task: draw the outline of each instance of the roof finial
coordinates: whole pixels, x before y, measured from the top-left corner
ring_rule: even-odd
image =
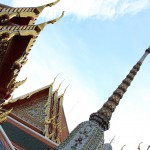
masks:
[[[36,32],[40,32],[45,26],[49,24],[53,24],[57,22],[59,20],[64,16],[64,10],[61,15],[61,16],[58,17],[58,18],[45,22],[38,25],[37,26],[36,30],[38,31]]]
[[[141,149],[140,147],[143,142],[140,142],[138,146],[138,150],[142,150]]]
[[[58,74],[57,74],[53,81],[50,85],[50,86],[54,86],[53,85],[55,82],[60,73]]]
[[[63,97],[64,95],[66,92],[66,91],[70,85],[70,83],[65,89],[62,95]]]
[[[109,122],[111,118],[112,114],[114,111],[117,105],[119,104],[120,100],[123,96],[127,89],[130,85],[135,76],[139,70],[141,65],[142,65],[142,63],[146,57],[150,52],[150,48],[148,48],[145,52],[143,56],[141,58],[132,69],[126,77],[118,87],[113,93],[111,97],[109,97],[107,102],[102,106],[102,108],[95,113],[91,114],[90,118],[89,120],[94,122],[98,124],[98,125],[102,127],[102,129],[107,130],[108,130],[109,126]]]
[[[61,0],[56,0],[56,1],[45,5],[45,7],[51,7],[59,2]]]
[[[112,144],[114,142],[115,138],[115,136],[111,139],[110,144]]]
[[[35,12],[38,14],[40,14],[43,10],[43,9],[47,7],[51,7],[58,3],[60,0],[56,0],[56,1],[49,3],[38,7],[34,7],[36,8]]]
[[[64,81],[64,79],[59,85],[57,89],[55,90],[58,91],[59,90],[61,86]]]
[[[51,7],[58,3],[61,0],[57,0],[55,1],[41,6],[35,7],[17,7],[17,8],[6,6],[2,6],[2,4],[0,4],[0,23],[5,23],[7,22],[14,17],[31,17],[33,21],[28,24],[32,24],[33,24],[36,19],[43,10],[44,9],[47,7]]]
[[[123,150],[123,148],[127,145],[123,145],[121,149],[122,150]]]

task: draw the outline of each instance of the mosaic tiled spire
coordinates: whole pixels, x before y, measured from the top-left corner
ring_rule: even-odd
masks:
[[[97,123],[99,126],[105,130],[108,130],[109,126],[109,122],[111,118],[112,114],[114,111],[116,107],[119,103],[121,98],[122,98],[124,94],[127,90],[135,76],[139,70],[141,65],[142,65],[143,62],[146,57],[150,52],[150,48],[148,48],[145,52],[143,56],[141,58],[134,66],[126,77],[118,87],[108,99],[109,100],[105,103],[104,104],[102,108],[95,113],[91,114],[90,119],[90,121]]]
[[[95,113],[91,114],[89,121],[83,122],[78,125],[70,134],[67,139],[56,148],[56,150],[106,150],[107,148],[111,149],[111,145],[108,146],[110,147],[106,147],[106,143],[104,146],[104,131],[108,129],[109,127],[109,122],[114,111],[117,105],[119,104],[120,100],[123,96],[127,89],[130,85],[136,74],[139,70],[142,63],[146,57],[150,52],[150,48],[148,48],[142,57],[132,69],[126,77],[118,87],[113,93],[111,97],[108,100],[103,106],[102,108]]]

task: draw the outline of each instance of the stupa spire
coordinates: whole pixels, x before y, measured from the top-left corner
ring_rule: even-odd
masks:
[[[146,57],[150,52],[150,48],[148,48],[145,52],[143,56],[141,58],[135,65],[131,70],[127,76],[113,93],[111,97],[108,100],[102,107],[102,108],[95,113],[91,114],[89,120],[81,123],[70,133],[69,137],[56,148],[56,150],[68,150],[72,149],[77,150],[77,149],[82,150],[88,150],[86,149],[93,150],[105,150],[106,143],[105,145],[104,142],[104,131],[108,129],[109,127],[109,122],[114,111],[117,105],[119,104],[120,100],[123,96],[127,89],[130,85],[136,74],[139,70],[143,62]]]
[[[145,52],[143,56],[141,58],[133,67],[129,73],[126,77],[118,87],[108,99],[106,103],[105,102],[101,109],[100,108],[97,112],[90,115],[90,119],[89,120],[96,123],[100,126],[105,130],[108,130],[109,126],[109,122],[111,118],[112,114],[114,111],[116,107],[119,103],[121,99],[127,90],[134,78],[138,71],[139,71],[140,67],[142,64],[147,55],[150,53],[150,48],[148,48]]]

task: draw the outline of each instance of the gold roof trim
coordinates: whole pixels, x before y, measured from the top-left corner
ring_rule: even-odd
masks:
[[[60,142],[60,133],[61,133],[63,129],[61,127],[61,117],[63,101],[64,96],[66,89],[65,89],[64,93],[59,96],[58,93],[58,91],[62,83],[62,81],[59,85],[58,87],[54,92],[53,90],[53,86],[54,82],[50,85],[49,89],[49,93],[46,105],[45,106],[45,128],[44,132],[45,136],[46,137],[59,144]],[[56,77],[54,80],[55,81]]]
[[[11,26],[13,25],[8,25],[0,26],[0,43],[2,42],[6,42],[10,40],[13,37],[17,35],[24,36],[30,36],[37,37],[39,33],[43,30],[45,26],[49,24],[53,24],[55,23],[63,17],[64,13],[63,11],[61,15],[62,16],[60,16],[57,18],[43,23],[36,25],[17,25]]]
[[[20,96],[16,98],[12,99],[14,98],[12,98],[7,102],[2,105],[4,105],[11,104],[9,103],[14,103],[18,101],[23,100],[26,98],[28,99],[29,98],[36,93],[37,93],[43,90],[48,88],[50,85],[46,85],[48,86],[45,86],[41,88],[26,94],[22,96]]]
[[[0,44],[8,42],[11,38],[17,35],[20,36],[31,36],[30,42],[28,44],[26,49],[23,53],[21,57],[16,61],[14,63],[11,68],[12,71],[11,76],[11,80],[8,84],[7,86],[9,89],[9,91],[14,91],[15,88],[19,86],[18,85],[22,85],[20,83],[24,83],[23,82],[19,82],[19,84],[18,83],[18,82],[15,81],[20,71],[22,66],[27,62],[27,56],[32,46],[39,34],[44,28],[47,24],[53,24],[63,17],[64,13],[63,11],[61,15],[57,18],[43,23],[38,25],[27,25],[21,26],[17,25],[13,26],[0,26]]]
[[[47,7],[51,7],[58,3],[61,0],[56,0],[55,2],[49,3],[48,4],[36,7],[20,7],[16,8],[7,6],[9,7],[1,7],[0,5],[1,10],[0,15],[0,23],[4,23],[9,21],[11,18],[16,17],[31,17],[35,19],[36,19],[43,10],[43,9]],[[32,21],[32,25],[34,22],[35,21]]]
[[[6,110],[1,107],[0,108],[0,124],[4,122],[5,121],[6,121],[8,115],[11,113],[12,109],[8,110]]]
[[[140,147],[143,142],[141,142],[140,144],[139,142],[138,149],[138,150],[142,150],[141,149]]]
[[[38,30],[40,32],[45,26],[49,24],[53,24],[60,20],[64,15],[64,10],[61,15],[61,16],[58,17],[58,18],[45,22],[36,26],[38,26],[37,32]]]
[[[40,14],[43,10],[43,9],[47,7],[51,7],[57,4],[60,0],[57,0],[51,3],[46,4],[38,7],[35,7],[37,15],[38,14]]]
[[[7,87],[10,93],[11,93],[17,88],[26,82],[27,78],[21,81],[17,81],[13,78]]]

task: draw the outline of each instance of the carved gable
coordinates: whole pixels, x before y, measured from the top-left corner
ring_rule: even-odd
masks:
[[[50,106],[51,105],[47,102],[49,101],[48,97],[50,97],[49,94],[49,90],[50,86],[49,85],[42,88],[22,96],[15,99],[10,100],[7,104],[4,105],[4,108],[8,109],[13,108],[13,109],[10,115],[13,118],[25,125],[37,132],[47,137],[45,134],[47,130],[46,130],[48,127],[48,132],[52,133],[56,132],[55,130],[60,133],[57,136],[57,140],[59,137],[59,141],[61,142],[65,140],[69,133],[63,108],[62,103],[62,96],[60,98],[58,95],[58,100],[61,101],[61,103],[59,103],[59,105],[61,108],[57,114],[54,114],[55,110],[56,107],[57,109],[58,102],[56,100],[56,95],[54,96],[55,98],[55,101],[51,102],[49,102],[54,104]],[[46,119],[48,116],[47,112],[49,109],[50,113],[51,114],[53,115],[49,117],[55,118],[57,124],[58,122],[58,124],[59,127],[56,126],[58,125],[53,123],[55,123],[51,118],[52,122],[46,123],[47,119]],[[56,142],[56,140],[55,139],[51,139],[53,137],[48,137],[50,139]],[[53,95],[57,93],[54,90]],[[49,131],[50,127],[54,127],[51,130],[50,129]],[[52,98],[50,101],[53,100]],[[59,125],[60,123],[60,127]]]
[[[44,131],[44,126],[45,116],[45,112],[44,105],[46,104],[47,100],[47,96],[43,97],[42,97],[35,99],[29,100],[28,102],[21,104],[15,107],[14,108],[12,112],[14,114],[18,117],[25,121],[26,122],[32,125],[42,131]]]

